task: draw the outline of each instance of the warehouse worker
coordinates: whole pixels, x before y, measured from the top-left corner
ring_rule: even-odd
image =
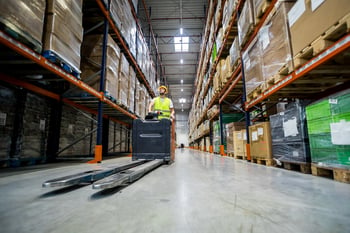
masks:
[[[158,119],[162,119],[164,118],[171,119],[175,119],[175,113],[173,103],[171,100],[172,99],[167,98],[166,95],[168,92],[167,87],[162,85],[158,88],[159,94],[159,96],[152,99],[149,105],[149,112],[162,112],[162,114],[158,116]]]

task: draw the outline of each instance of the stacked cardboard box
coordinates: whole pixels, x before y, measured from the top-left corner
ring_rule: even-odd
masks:
[[[270,18],[259,31],[259,38],[261,45],[262,55],[262,59],[261,63],[262,67],[262,73],[264,82],[266,83],[272,78],[276,75],[278,75],[283,66],[287,65],[289,67],[289,71],[293,71],[292,58],[292,53],[289,30],[288,21],[288,13],[291,8],[294,4],[294,2],[287,1],[289,2],[280,2],[279,6],[276,10],[273,15],[270,15]]]
[[[205,137],[205,145],[206,151],[210,151],[210,137]]]
[[[315,163],[326,165],[333,167],[341,167],[349,169],[350,167],[350,90],[346,90],[314,103],[306,107],[306,114],[307,120],[312,162]]]
[[[216,39],[216,46],[218,52],[221,48],[223,40],[223,30],[224,29],[220,28],[217,34]]]
[[[140,94],[139,103],[138,103],[139,105],[140,117],[144,119],[146,115],[146,92],[147,94],[146,88],[142,85],[141,84],[140,90]],[[148,105],[147,106],[148,108]]]
[[[110,10],[112,18],[114,22],[120,31],[127,44],[129,45],[130,50],[135,57],[136,53],[136,22],[132,14],[132,10],[131,6],[128,1],[129,0],[120,0],[118,1],[111,1]]]
[[[128,106],[128,96],[129,88],[128,90],[129,80],[129,64],[126,58],[122,53],[121,55],[119,69],[119,74],[118,72],[119,78],[119,96],[118,100],[120,103],[121,104],[125,106]]]
[[[82,56],[83,58],[81,68],[82,72],[81,75],[81,79],[93,88],[98,91],[100,91],[100,74],[102,57],[102,53],[103,35],[92,35],[84,37],[84,41],[82,45]],[[118,96],[119,82],[118,75],[120,59],[120,50],[118,46],[111,36],[108,35],[107,42],[106,69],[104,87],[104,91],[107,97],[111,98],[113,100],[117,100]]]
[[[228,153],[235,153],[234,146],[235,141],[234,143],[235,138],[234,137],[234,133],[235,131],[239,131],[245,128],[245,122],[233,122],[225,125],[226,131],[225,136],[226,134],[227,152]]]
[[[254,26],[255,22],[254,18],[253,5],[252,0],[249,0],[245,1],[243,8],[238,21],[238,30],[239,44],[242,48],[243,47],[248,38],[247,38],[252,30]]]
[[[299,0],[290,11],[288,14],[292,45],[293,52],[293,56],[297,55],[301,51],[307,46],[309,45],[320,36],[329,28],[337,24],[337,22],[350,12],[350,5],[348,0]]]
[[[135,97],[136,83],[137,79],[136,74],[132,66],[129,66],[129,79],[128,96],[128,104],[127,106],[129,107],[130,111],[134,112],[135,110]]]
[[[239,61],[240,57],[240,53],[238,41],[238,40],[237,36],[234,40],[234,41],[231,47],[229,52],[230,66],[231,70],[233,70]]]
[[[249,46],[245,52],[244,53],[242,57],[244,65],[245,80],[246,90],[247,97],[264,82],[262,72],[262,68],[261,64],[262,60],[261,51],[261,45],[257,37]]]
[[[222,21],[223,31],[225,32],[227,29],[229,25],[229,23],[237,4],[237,0],[228,0],[224,2],[226,3],[225,4],[223,10],[223,17]]]
[[[306,122],[306,117],[304,103],[299,101],[297,102],[288,104],[286,110],[274,115],[270,116],[271,133],[272,141],[273,153],[273,157],[282,161],[301,162],[311,162],[310,156],[309,145]]]
[[[247,156],[246,151],[246,147],[247,139],[246,130],[244,129],[236,131],[233,132],[233,138],[234,154],[235,156],[239,156],[246,157]]]
[[[53,53],[68,64],[78,72],[80,69],[80,63],[81,45],[83,38],[82,15],[82,0],[75,1],[73,0],[49,0],[47,2],[45,31],[43,43],[44,53]]]
[[[221,59],[220,61],[221,71],[220,69],[221,75],[220,73],[221,80],[221,84],[223,87],[231,76],[232,75],[232,71],[230,63],[230,56],[227,56],[226,59]]]
[[[218,121],[214,121],[213,124],[213,151],[216,153],[220,153],[221,138],[220,129],[220,122]]]
[[[214,105],[214,106],[210,108],[207,112],[207,116],[209,119],[213,117],[213,116],[219,112],[219,107],[218,105]]]
[[[19,35],[21,37],[25,38],[26,41],[31,48],[40,53],[42,48],[42,42],[43,30],[46,2],[45,0],[17,0],[15,1],[0,1],[1,16],[0,17],[0,24],[2,24]]]
[[[250,147],[251,153],[251,157],[254,159],[272,159],[272,144],[271,135],[270,122],[263,122],[255,125],[249,126]]]

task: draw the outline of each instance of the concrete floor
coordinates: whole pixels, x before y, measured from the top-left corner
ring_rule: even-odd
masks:
[[[44,181],[62,176],[130,160],[130,158],[122,158],[104,161],[101,165],[78,164],[45,168],[37,170],[12,173],[0,176],[0,228],[2,233],[23,232],[59,232],[70,233],[141,232],[158,233],[171,232],[192,233],[257,232],[272,233],[295,232],[312,233],[343,233],[350,232],[350,185],[327,179],[271,167],[267,167],[225,157],[185,149],[176,151],[176,162],[169,166],[164,165],[129,186],[102,192],[93,190],[90,185],[64,188],[40,188]]]

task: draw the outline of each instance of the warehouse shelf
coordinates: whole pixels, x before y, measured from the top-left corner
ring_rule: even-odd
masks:
[[[230,22],[225,32],[224,33],[222,44],[217,54],[217,56],[214,62],[213,63],[209,76],[209,80],[204,88],[204,97],[207,94],[214,77],[217,65],[218,65],[219,60],[223,54],[224,50],[227,46],[229,41],[229,37],[236,33],[234,29],[234,26],[237,22],[237,14],[238,10],[243,6],[244,0],[240,0],[237,5],[235,10],[233,12],[229,21]],[[206,66],[210,59],[210,56],[208,61],[206,61]],[[211,47],[210,51],[213,49]],[[198,102],[198,98],[197,100],[196,104]],[[215,35],[217,32],[216,30]],[[198,92],[197,95],[198,97]]]
[[[62,102],[92,114],[97,115],[97,108],[96,108],[98,100],[97,98],[90,98],[90,101],[84,101],[78,102],[68,98],[62,98],[62,96],[58,94],[40,87],[36,85],[32,84],[26,80],[22,80],[2,73],[0,73],[0,80],[6,83],[19,87],[26,89],[33,92]],[[104,99],[104,103],[108,104],[105,108],[110,114],[104,114],[103,118],[108,118],[113,121],[119,124],[129,127],[132,125],[127,123],[127,119],[124,121],[120,119],[125,118],[126,114],[119,112],[119,106],[113,103],[106,99]],[[92,107],[91,104],[93,103],[95,104]],[[133,118],[135,116],[129,116]]]
[[[211,9],[208,9],[208,14],[205,30],[201,49],[200,53],[200,57],[197,72],[197,78],[195,82],[195,86],[197,86],[198,82],[198,78],[201,72],[204,58],[204,54],[206,50],[205,47],[208,41],[210,33],[210,26],[214,15],[215,9],[216,3],[217,5],[217,0],[213,0],[215,1],[208,1],[209,3],[211,2],[213,6],[212,9],[212,11],[209,11]],[[198,85],[198,89],[200,89],[199,87]]]
[[[160,63],[160,76],[162,76],[163,68],[163,66],[161,62],[162,60],[160,56],[160,55],[157,42],[155,37],[154,34],[153,29],[151,24],[151,20],[149,15],[146,9],[147,9],[146,4],[144,0],[142,0],[142,4],[145,10],[146,14],[147,21],[150,28],[151,34],[152,34],[152,38],[156,54],[156,62],[157,64]],[[134,18],[138,27],[139,32],[142,33],[142,30],[138,20],[137,19],[137,14],[133,6],[132,1],[133,0],[128,0],[129,4],[133,7],[131,7]],[[144,36],[141,37],[144,38]],[[149,48],[150,50],[152,49],[150,48]]]
[[[223,88],[213,96],[203,114],[199,119],[199,120],[196,125],[197,127],[202,123],[203,123],[206,118],[206,112],[212,107],[216,104],[223,103],[230,94],[230,99],[234,99],[236,97],[242,95],[241,91],[237,91],[239,92],[235,94],[237,95],[232,95],[234,89],[237,90],[242,90],[242,79],[241,70],[241,66],[240,64],[232,74]]]
[[[127,117],[126,121],[130,123],[132,119],[138,118],[135,115],[129,112],[120,106],[114,103],[110,100],[102,93],[97,91],[85,83],[74,76],[68,73],[64,70],[58,66],[52,63],[42,56],[38,54],[21,43],[13,39],[2,31],[0,31],[0,43],[8,47],[10,50],[6,51],[4,47],[3,54],[7,54],[14,52],[20,54],[21,56],[16,55],[18,54],[11,54],[12,58],[16,58],[19,62],[29,66],[40,65],[30,68],[38,73],[54,74],[58,76],[64,80],[78,87],[86,92],[92,96],[96,102],[101,101],[105,103],[116,111]],[[10,74],[18,72],[18,71],[25,72],[25,70],[17,69],[21,66],[15,61],[4,61],[7,65],[14,64],[17,68],[13,70],[9,70]],[[80,103],[83,107],[84,103],[83,98],[80,98]],[[48,82],[53,81],[61,81],[56,79],[47,79]],[[4,78],[3,81],[9,82],[11,80],[8,78]],[[27,58],[28,60],[23,61],[24,58]],[[29,73],[32,73],[33,71],[28,70]]]
[[[325,64],[338,56],[344,54],[345,58],[350,50],[350,35],[348,34],[337,42],[312,59],[289,75],[282,79],[277,83],[264,91],[254,99],[245,103],[245,109],[248,110],[257,104],[268,98],[279,97],[280,94],[284,97],[299,98],[306,98],[317,99],[321,98],[320,92],[325,92],[326,94],[333,89],[337,91],[344,89],[350,86],[350,69],[349,64],[338,66],[340,65]],[[318,74],[323,74],[322,78],[313,79],[313,76]],[[340,77],[334,78],[334,76],[342,76]]]
[[[118,43],[120,44],[121,48],[126,56],[129,62],[135,68],[137,75],[139,78],[141,83],[143,83],[146,87],[152,98],[156,95],[155,94],[142,71],[133,55],[132,55],[128,45],[127,44],[124,40],[119,31],[119,30],[113,21],[108,10],[106,8],[102,0],[96,0],[97,3],[105,18],[108,20],[109,24],[113,31]]]

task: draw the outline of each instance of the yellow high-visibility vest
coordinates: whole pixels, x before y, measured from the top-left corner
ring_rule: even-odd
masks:
[[[156,97],[154,100],[154,111],[160,111],[164,114],[158,116],[158,119],[162,119],[165,118],[169,119],[171,114],[170,109],[170,103],[171,103],[170,99],[166,97],[162,98],[160,97]]]

